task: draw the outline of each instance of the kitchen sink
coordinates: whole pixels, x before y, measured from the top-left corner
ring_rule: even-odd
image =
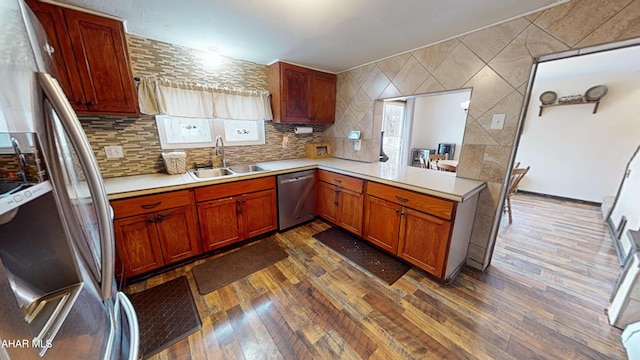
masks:
[[[213,168],[209,167],[205,168],[198,168],[189,170],[190,175],[196,180],[207,179],[213,179],[227,176],[244,174],[256,172],[266,171],[270,170],[263,167],[253,164],[241,164],[223,168]]]
[[[254,164],[241,164],[243,165],[238,165],[230,166],[229,169],[233,172],[238,174],[245,173],[257,172],[264,171],[268,171],[268,169],[259,166]]]
[[[227,168],[206,168],[202,169],[197,169],[189,170],[189,173],[193,176],[199,179],[211,178],[215,178],[224,176],[233,175],[234,172]]]

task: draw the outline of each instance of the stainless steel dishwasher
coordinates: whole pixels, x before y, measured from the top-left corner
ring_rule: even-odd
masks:
[[[315,218],[315,170],[308,170],[298,172],[280,175],[277,176],[278,204],[278,221],[279,225],[278,229],[281,231]]]

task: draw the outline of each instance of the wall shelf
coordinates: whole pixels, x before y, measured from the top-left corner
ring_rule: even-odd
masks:
[[[561,103],[557,103],[546,105],[540,105],[539,108],[539,112],[538,116],[541,116],[544,108],[561,106],[576,105],[582,105],[591,104],[593,105],[593,109],[592,114],[596,114],[599,104],[600,100],[595,100],[597,101],[589,101],[575,102]]]

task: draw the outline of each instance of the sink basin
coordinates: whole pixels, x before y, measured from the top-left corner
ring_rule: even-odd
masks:
[[[200,179],[205,178],[213,178],[225,176],[234,174],[235,173],[227,168],[208,168],[204,169],[189,170],[190,174]]]
[[[241,165],[237,165],[231,166],[229,168],[232,172],[237,173],[247,173],[264,171],[268,171],[268,169],[259,166],[254,164],[245,164]]]

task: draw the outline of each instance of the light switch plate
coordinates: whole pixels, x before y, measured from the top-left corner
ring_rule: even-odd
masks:
[[[104,149],[105,149],[106,157],[109,159],[116,158],[120,158],[124,157],[122,149],[122,146],[105,146]]]
[[[491,125],[491,129],[503,129],[505,120],[505,114],[494,114],[492,120]]]

